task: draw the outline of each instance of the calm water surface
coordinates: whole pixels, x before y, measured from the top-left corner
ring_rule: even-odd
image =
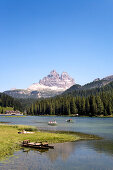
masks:
[[[74,169],[81,170],[112,170],[113,168],[113,118],[83,118],[77,117],[73,118],[73,123],[67,123],[66,120],[70,117],[57,117],[53,116],[51,117],[37,116],[17,117],[6,117],[0,116],[0,122],[10,122],[10,124],[19,124],[32,125],[36,126],[41,129],[52,130],[57,130],[74,131],[87,133],[91,134],[95,134],[100,136],[104,138],[102,140],[82,141],[67,143],[59,144],[55,144],[55,149],[42,152],[38,150],[28,150],[25,152],[22,150],[19,151],[14,153],[14,156],[3,162],[0,162],[0,169],[7,170],[11,169],[12,170],[14,169],[19,170],[38,170],[36,169],[43,170],[65,170],[76,170]],[[50,121],[51,120],[56,120],[58,123],[58,125],[53,127],[48,125],[48,121]]]

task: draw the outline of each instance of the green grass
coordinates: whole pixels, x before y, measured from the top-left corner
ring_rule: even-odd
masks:
[[[6,111],[10,111],[15,110],[11,107],[1,107],[0,105],[0,114],[3,110],[3,114],[2,112],[3,115]]]
[[[87,135],[87,137],[79,134],[73,133],[56,132],[56,133],[49,132],[35,131],[37,130],[36,127],[27,126],[21,125],[6,125],[0,124],[0,160],[6,158],[6,156],[13,154],[15,150],[16,150],[20,149],[20,145],[23,140],[30,139],[31,142],[43,142],[47,141],[49,143],[58,143],[67,142],[76,141],[82,139],[94,139],[94,135],[93,138]],[[36,132],[32,134],[18,134],[18,131],[22,131],[23,129],[27,131],[32,131]]]
[[[34,126],[22,125],[14,125],[14,128],[16,128],[21,131],[23,130],[28,131],[35,131],[33,132],[37,131],[37,128]]]

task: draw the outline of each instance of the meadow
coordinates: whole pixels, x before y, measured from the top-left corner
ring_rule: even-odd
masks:
[[[92,139],[96,138],[92,135],[82,135],[78,133],[73,133],[55,132],[57,133],[50,132],[38,131],[36,127],[31,126],[19,125],[9,125],[1,124],[0,127],[0,159],[3,159],[8,156],[13,154],[14,152],[15,151],[20,149],[22,141],[28,139],[32,142],[43,142],[47,141],[49,143],[58,143],[69,142],[76,141],[82,139]],[[31,134],[18,134],[19,131],[23,131],[21,130],[32,131],[35,133]]]

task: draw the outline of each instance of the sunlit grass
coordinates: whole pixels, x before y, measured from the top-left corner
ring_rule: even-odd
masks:
[[[9,155],[13,154],[15,150],[20,149],[20,145],[23,140],[30,139],[31,142],[43,142],[47,141],[49,143],[58,143],[74,141],[79,140],[84,138],[79,135],[80,134],[76,135],[75,133],[73,134],[68,134],[59,132],[61,133],[44,132],[36,131],[37,129],[36,127],[20,125],[5,125],[1,124],[0,127],[0,159],[4,158],[8,155]],[[30,134],[18,134],[18,131],[22,131],[23,130],[29,131],[33,131],[36,133]],[[88,137],[87,138],[88,140]]]

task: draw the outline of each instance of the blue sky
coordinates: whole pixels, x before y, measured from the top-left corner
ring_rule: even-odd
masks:
[[[0,0],[0,73],[0,91],[7,90],[14,87],[19,88],[26,88],[33,83],[39,81],[43,77],[49,74],[50,71],[54,69],[60,74],[63,71],[69,72],[67,73],[74,78],[76,83],[80,84],[84,84],[90,82],[94,79],[98,77],[102,78],[109,75],[113,75],[113,0],[17,0],[19,1],[11,0]]]

